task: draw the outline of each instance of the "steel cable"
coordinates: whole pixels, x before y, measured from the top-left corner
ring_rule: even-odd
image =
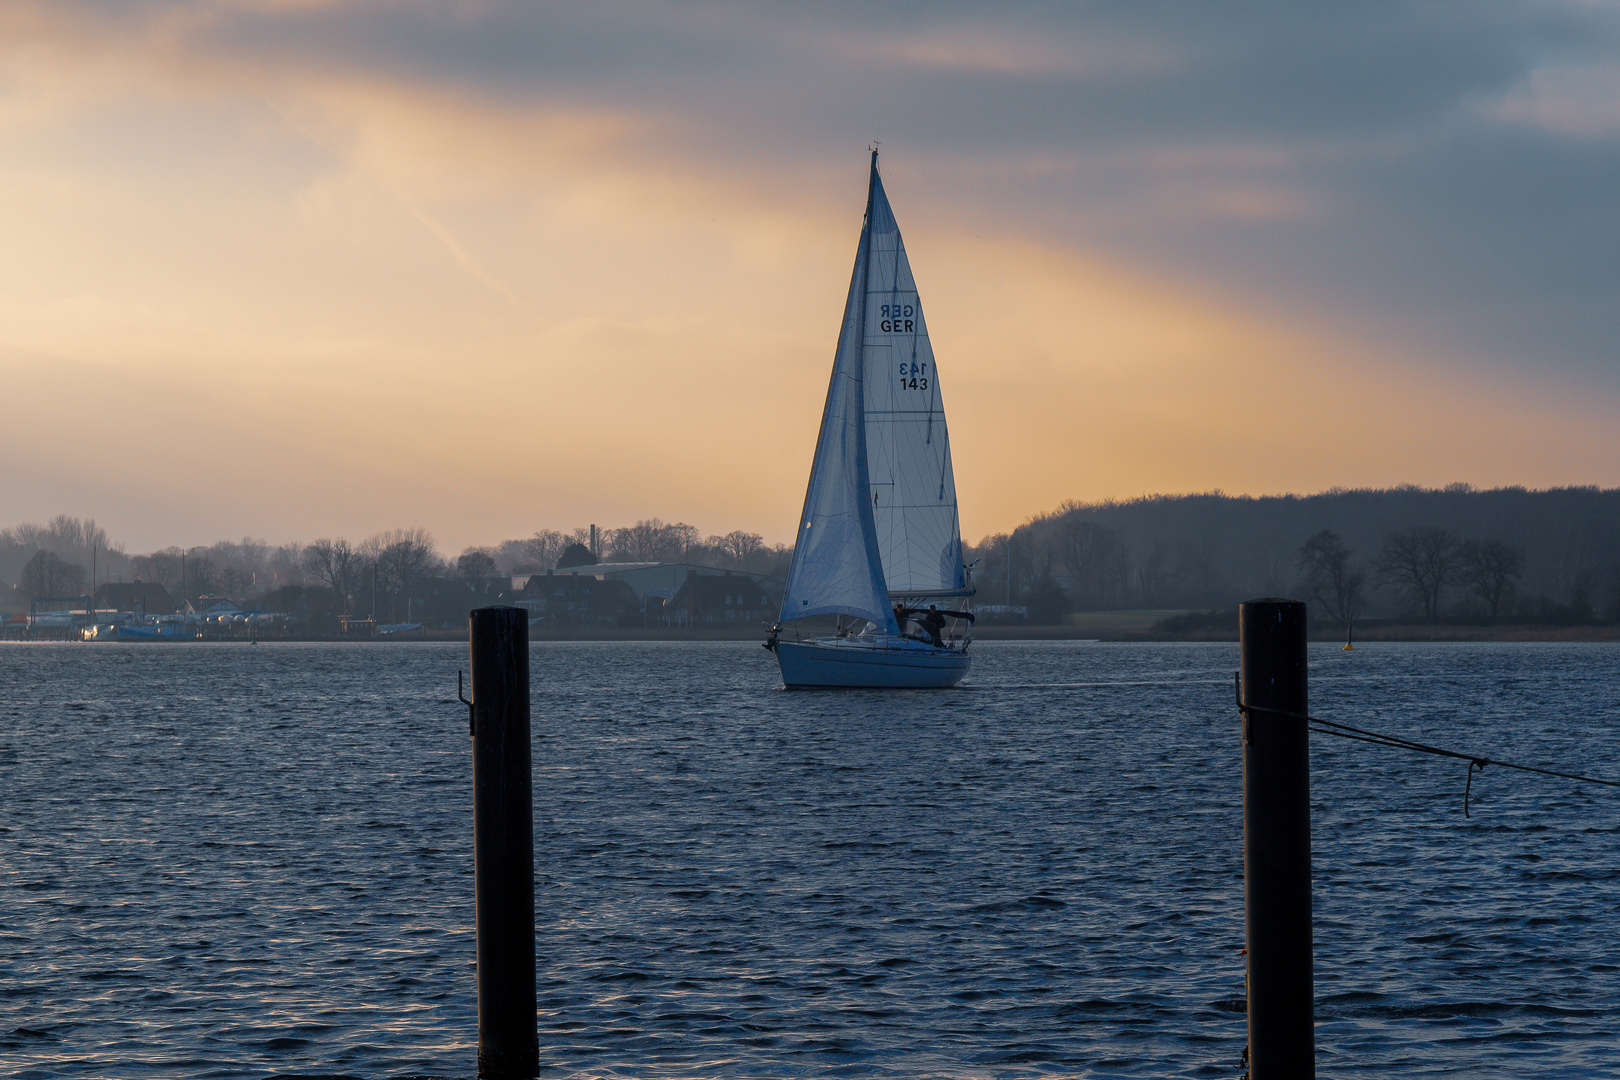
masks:
[[[1464,799],[1464,816],[1470,816],[1468,804],[1473,774],[1490,765],[1611,787],[1620,787],[1620,781],[1609,780],[1558,770],[1527,765],[1449,749],[1291,711],[1246,704],[1242,701],[1241,673],[1234,673],[1238,708],[1241,713],[1265,713],[1306,722],[1311,732],[1401,749],[1464,760],[1469,763]]]

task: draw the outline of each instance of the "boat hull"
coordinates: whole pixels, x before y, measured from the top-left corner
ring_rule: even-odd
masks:
[[[937,648],[907,639],[885,639],[877,644],[854,639],[827,639],[795,642],[778,641],[774,648],[786,688],[946,688],[956,685],[968,672],[971,658],[960,648]]]

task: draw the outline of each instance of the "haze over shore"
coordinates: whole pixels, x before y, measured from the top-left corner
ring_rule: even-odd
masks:
[[[1020,619],[1055,625],[1076,611],[1224,609],[1254,595],[1294,595],[1310,600],[1316,619],[1342,623],[1349,617],[1459,618],[1577,625],[1620,621],[1620,488],[1480,489],[1455,483],[1435,490],[1411,486],[1252,498],[1211,493],[1063,505],[964,547],[981,607],[1017,607]],[[343,613],[360,603],[363,583],[378,587],[390,608],[447,604],[440,582],[538,572],[556,567],[570,545],[591,546],[591,528],[539,529],[527,536],[445,553],[425,528],[400,528],[350,540],[332,536],[276,545],[250,538],[132,553],[96,524],[63,515],[46,524],[0,529],[0,581],[12,610],[25,609],[30,595],[75,595],[94,569],[97,582],[141,580],[162,583],[181,595],[265,596],[290,587],[276,602]],[[680,563],[748,573],[765,582],[786,576],[793,549],[742,529],[706,536],[693,526],[653,519],[596,531],[594,557],[610,563]]]

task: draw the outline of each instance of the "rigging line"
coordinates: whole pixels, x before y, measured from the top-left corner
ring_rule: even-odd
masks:
[[[1322,727],[1310,727],[1311,732],[1365,742],[1375,745],[1405,749],[1404,740],[1393,740],[1368,737]],[[1470,804],[1472,779],[1475,772],[1482,772],[1489,762],[1470,758],[1467,765],[1463,807],[1465,817],[1471,817]],[[1257,707],[1258,711],[1268,711],[1261,709]],[[1607,783],[1604,781],[1594,781],[1600,783]]]
[[[1309,729],[1325,734],[1468,761],[1470,765],[1470,781],[1474,768],[1481,770],[1490,765],[1606,786],[1620,787],[1620,781],[1609,780],[1568,772],[1515,763],[1435,746],[1403,738],[1286,710],[1242,703],[1240,696],[1238,703],[1239,711],[1247,713],[1262,712],[1323,726]]]

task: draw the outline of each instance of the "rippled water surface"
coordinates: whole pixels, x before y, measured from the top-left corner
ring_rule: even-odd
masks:
[[[1244,1037],[1240,761],[1231,682],[1236,646],[981,643],[970,686],[947,692],[782,693],[771,656],[754,644],[538,644],[533,648],[540,1037],[545,1076],[1235,1076]],[[469,740],[453,682],[465,645],[86,645],[0,646],[0,1076],[472,1075],[475,1053]],[[1620,792],[1492,769],[1475,780],[1472,818],[1462,816],[1460,764],[1320,738],[1313,748],[1318,1046],[1322,1076],[1585,1076],[1620,1073]],[[1316,713],[1508,758],[1620,776],[1620,647],[1521,645],[1313,647],[1312,700]]]

